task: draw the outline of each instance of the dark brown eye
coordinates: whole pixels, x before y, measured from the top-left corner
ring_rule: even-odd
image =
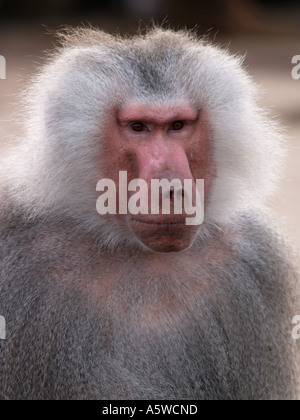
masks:
[[[179,131],[183,129],[184,127],[184,122],[182,121],[177,121],[173,123],[171,127],[172,130]]]
[[[130,126],[132,130],[136,132],[140,132],[144,131],[145,126],[144,125],[143,123],[137,122],[130,125]]]

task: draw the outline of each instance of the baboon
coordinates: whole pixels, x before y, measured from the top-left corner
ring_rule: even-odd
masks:
[[[242,67],[242,60],[188,32],[157,28],[132,37],[113,36],[91,28],[65,31],[61,36],[61,44],[24,93],[24,138],[1,158],[0,313],[6,319],[6,340],[0,340],[0,395],[2,399],[42,400],[47,399],[197,399],[201,400],[296,399],[298,383],[297,360],[299,345],[292,337],[292,319],[297,313],[297,276],[285,244],[271,222],[264,200],[273,192],[280,173],[284,147],[278,126],[257,106],[257,90]],[[194,196],[196,179],[204,180],[204,223],[187,227],[184,213],[174,213],[175,190],[169,190],[171,214],[132,214],[124,212],[100,215],[96,209],[98,181],[105,178],[118,183],[120,171],[126,171],[129,180],[142,179],[150,186],[153,179],[190,180]]]

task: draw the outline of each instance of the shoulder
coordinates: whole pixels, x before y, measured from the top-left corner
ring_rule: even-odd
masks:
[[[279,267],[293,266],[292,250],[291,246],[279,230],[274,225],[274,221],[268,221],[263,214],[254,213],[240,215],[238,219],[233,226],[228,229],[228,237],[232,236],[233,240],[231,243],[234,250],[241,260],[254,267],[258,265],[271,268],[276,266],[278,271]]]
[[[93,243],[93,239],[88,233],[81,230],[71,221],[53,217],[32,219],[24,216],[24,215],[14,215],[2,221],[0,229],[0,267],[6,278],[8,273],[13,271],[15,273],[19,270],[24,270],[24,267],[31,267],[32,271],[36,266],[43,267],[50,266],[54,267],[57,263],[61,266],[73,264],[77,266],[78,254],[78,250],[80,250],[80,256],[89,255],[96,251],[96,247]]]
[[[297,285],[299,281],[299,277],[296,267],[293,249],[283,236],[274,226],[272,221],[268,222],[263,215],[257,214],[243,214],[233,226],[228,228],[224,236],[232,255],[234,255],[230,265],[230,271],[235,274],[237,281],[242,281],[251,289],[256,290],[257,294],[265,298],[265,302],[276,303],[277,308],[282,305],[291,305],[297,290]]]

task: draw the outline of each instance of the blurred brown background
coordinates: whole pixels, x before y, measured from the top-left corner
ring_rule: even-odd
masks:
[[[43,62],[44,51],[53,47],[53,39],[47,29],[54,30],[62,25],[91,24],[112,32],[131,33],[153,20],[157,23],[165,22],[175,28],[195,28],[199,34],[207,34],[211,40],[228,47],[231,51],[246,54],[246,65],[251,75],[261,86],[261,103],[271,109],[285,127],[289,146],[289,152],[286,176],[282,181],[278,192],[272,201],[271,206],[280,217],[281,222],[289,237],[300,249],[300,80],[293,80],[291,73],[293,66],[291,62],[293,57],[300,54],[300,0],[271,1],[267,0],[101,0],[97,1],[87,0],[29,0],[25,2],[17,0],[0,0],[0,54],[6,58],[7,68],[7,80],[0,80],[0,151],[9,144],[9,137],[20,133],[13,115],[18,94],[38,64]]]

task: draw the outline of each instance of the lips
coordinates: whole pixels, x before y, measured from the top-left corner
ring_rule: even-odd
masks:
[[[159,216],[158,217],[144,218],[136,217],[138,218],[130,218],[131,229],[139,241],[143,243],[147,248],[153,251],[162,253],[169,252],[180,252],[190,247],[196,237],[197,231],[197,227],[186,225],[185,219],[181,217],[172,217],[170,218]]]
[[[131,222],[136,223],[144,224],[146,225],[159,226],[163,227],[164,226],[185,226],[186,224],[185,219],[178,220],[158,219],[147,219],[147,220],[131,218]]]

